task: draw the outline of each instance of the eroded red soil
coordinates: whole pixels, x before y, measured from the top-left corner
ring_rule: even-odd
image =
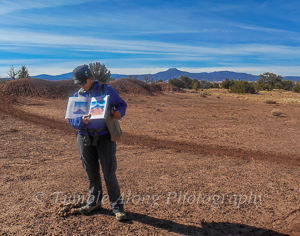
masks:
[[[64,119],[67,102],[66,98],[29,97],[5,98],[0,103],[0,142],[1,147],[0,160],[2,181],[1,186],[1,197],[3,205],[0,221],[2,234],[13,235],[43,234],[50,235],[174,235],[178,234],[189,235],[300,235],[300,188],[299,171],[300,165],[298,128],[300,124],[300,106],[287,104],[276,106],[284,112],[281,116],[275,117],[270,114],[275,105],[222,96],[218,98],[214,95],[201,98],[199,93],[179,93],[161,92],[157,95],[140,95],[120,93],[128,104],[127,115],[120,121],[124,132],[121,141],[117,143],[118,168],[117,173],[124,199],[125,207],[131,220],[124,223],[117,222],[111,214],[107,198],[103,200],[103,209],[88,216],[74,215],[64,218],[55,214],[54,209],[58,204],[78,196],[87,197],[88,179],[82,167],[76,143],[75,132]]]

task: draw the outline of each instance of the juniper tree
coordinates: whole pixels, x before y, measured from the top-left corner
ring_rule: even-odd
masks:
[[[195,89],[193,90],[198,91],[199,84],[198,80],[194,78],[192,84],[192,89]]]
[[[107,82],[111,81],[110,75],[111,76],[110,70],[107,69],[105,65],[100,63],[101,62],[97,62],[95,63],[90,63],[89,66],[92,73],[95,79],[99,81],[100,82]]]
[[[30,78],[28,77],[30,77],[29,74],[28,70],[24,64],[18,72],[18,79]]]

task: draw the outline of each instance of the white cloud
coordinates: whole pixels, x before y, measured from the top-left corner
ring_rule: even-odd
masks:
[[[0,74],[3,76],[7,76],[7,73],[10,67],[13,65],[16,69],[21,68],[22,65],[26,65],[26,66],[29,70],[29,75],[34,76],[40,74],[58,75],[71,72],[77,65],[88,63],[87,61],[83,60],[70,60],[48,59],[19,59],[15,60],[11,59],[12,60],[0,60]]]
[[[146,68],[110,68],[111,73],[114,74],[120,74],[131,75],[148,74],[154,74],[159,72],[168,70],[170,68],[165,67],[155,68],[148,68],[144,67]]]
[[[33,14],[27,13],[29,14],[19,15],[11,15],[5,16],[5,21],[1,21],[1,25],[12,27],[20,26],[18,27],[24,27],[42,25],[40,26],[46,27],[50,25],[61,26],[67,26],[74,27],[83,26],[84,24],[80,19],[71,17],[72,16],[63,16],[41,15]]]
[[[74,5],[86,2],[95,1],[93,0],[53,0],[49,1],[33,0],[0,0],[0,15],[3,14],[11,13],[16,11],[32,9],[36,9],[53,7],[70,5]]]
[[[89,51],[92,50],[105,50],[117,53],[124,51],[124,53],[138,53],[142,54],[147,53],[155,53],[159,54],[166,53],[176,53],[179,55],[201,56],[210,55],[255,55],[279,57],[300,58],[300,46],[294,46],[273,45],[259,44],[235,44],[207,46],[189,45],[146,40],[142,41],[134,40],[119,40],[98,38],[94,37],[72,36],[57,34],[42,33],[34,31],[4,29],[0,29],[0,44],[5,44],[10,47],[15,46],[44,47],[62,47],[69,47],[73,50]]]
[[[255,75],[258,75],[266,72],[270,72],[274,73],[278,75],[287,76],[300,76],[300,66],[278,66],[274,65],[256,66],[246,66],[242,65],[240,66],[234,66],[214,67],[204,67],[200,68],[190,67],[186,67],[178,68],[179,70],[186,71],[194,73],[208,72],[221,71],[230,71],[243,73],[247,73]]]

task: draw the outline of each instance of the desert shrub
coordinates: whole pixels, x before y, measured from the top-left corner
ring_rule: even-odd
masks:
[[[212,83],[211,83],[210,87],[213,88],[219,88],[219,83],[215,82],[214,82]]]
[[[170,79],[168,81],[169,83],[176,86],[180,88],[187,89],[193,89],[197,90],[197,88],[206,89],[208,89],[212,87],[212,85],[209,81],[201,80],[195,79],[197,78],[191,79],[187,76],[182,76],[181,74],[180,78],[176,78]],[[216,83],[217,85],[219,84],[217,83]]]
[[[192,89],[195,89],[193,90],[198,91],[199,85],[199,83],[197,79],[193,79]]]
[[[253,94],[257,93],[256,87],[254,82],[251,82],[239,80],[237,81],[235,81],[233,85],[230,88],[230,92],[235,93],[248,93]]]
[[[276,104],[277,102],[273,100],[268,100],[270,99],[264,101],[266,102],[264,103],[269,104]]]
[[[202,91],[200,94],[201,97],[205,97],[210,94],[206,91]]]
[[[281,75],[277,75],[273,73],[267,72],[266,73],[260,74],[260,79],[258,79],[257,84],[258,82],[259,89],[266,90],[270,91],[277,87],[282,87],[281,82],[282,84],[282,77]]]
[[[282,111],[277,109],[273,109],[271,112],[272,115],[275,116],[280,116],[282,113]]]
[[[292,87],[292,92],[294,92],[299,93],[300,91],[300,83],[295,83],[293,89]]]
[[[274,85],[275,89],[282,89],[283,85],[282,87],[282,83],[278,83]]]
[[[223,80],[220,84],[220,87],[224,89],[228,89],[234,85],[235,81],[236,80],[226,78],[227,79]]]
[[[205,89],[209,89],[211,87],[211,83],[209,81],[201,80],[199,82],[199,88]]]
[[[29,72],[26,66],[24,64],[18,72],[18,79],[30,78]]]
[[[183,81],[177,78],[172,78],[174,79],[169,79],[168,83],[169,82],[171,84],[180,88],[184,88],[184,84]]]
[[[270,90],[268,91],[275,89],[283,89],[289,91],[291,91],[294,87],[294,82],[290,80],[285,80],[279,75],[272,73],[267,72],[260,75],[260,79],[258,79],[257,83],[259,91],[260,90]]]
[[[179,79],[183,82],[184,86],[184,88],[191,89],[192,89],[192,79],[185,75],[186,76],[181,75]]]
[[[281,85],[282,83],[282,89],[289,91],[291,91],[293,89],[294,85],[294,83],[290,80],[282,80]]]

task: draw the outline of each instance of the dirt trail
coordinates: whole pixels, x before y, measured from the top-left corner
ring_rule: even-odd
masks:
[[[240,148],[230,147],[218,145],[197,143],[181,141],[173,141],[156,138],[146,135],[138,135],[127,132],[124,131],[121,142],[125,144],[133,144],[137,143],[140,145],[153,148],[166,149],[170,149],[177,152],[184,152],[194,154],[199,154],[212,155],[226,157],[228,156],[251,161],[252,160],[261,160],[299,166],[300,164],[300,160],[298,155],[286,155],[274,152],[259,151],[253,150],[244,150]],[[0,112],[14,117],[18,119],[52,129],[71,134],[75,133],[74,129],[70,127],[67,121],[56,120],[46,117],[19,110],[17,107],[11,106],[7,106],[7,102],[0,102]]]

